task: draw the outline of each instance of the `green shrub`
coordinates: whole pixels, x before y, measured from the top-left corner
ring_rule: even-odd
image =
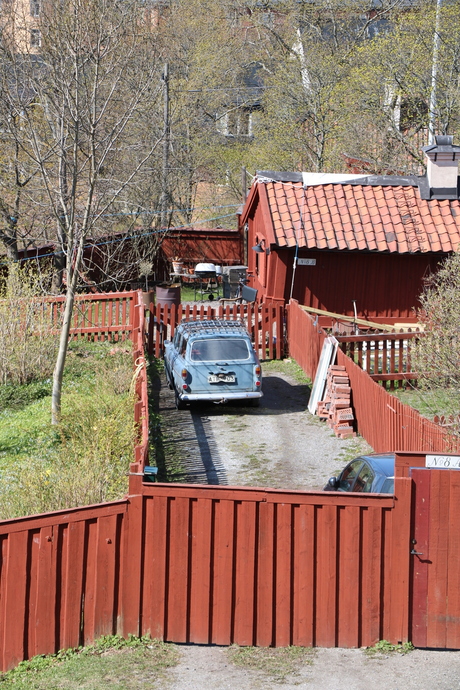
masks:
[[[8,276],[0,288],[0,383],[24,384],[32,380],[44,379],[52,373],[57,350],[57,337],[50,332],[50,309],[43,296],[41,278],[27,267],[21,267],[17,264],[10,264],[8,268]]]
[[[132,460],[136,429],[133,420],[134,398],[132,390],[132,356],[122,349],[110,350],[106,344],[102,343],[80,361],[80,377],[72,378],[67,371],[61,424],[54,428],[49,421],[49,398],[35,402],[15,415],[7,410],[1,413],[4,419],[3,431],[0,437],[0,460],[2,467],[2,481],[0,485],[0,518],[3,519],[119,499],[127,492],[129,464]],[[85,351],[85,345],[79,345],[78,352]],[[74,366],[70,355],[70,369]]]

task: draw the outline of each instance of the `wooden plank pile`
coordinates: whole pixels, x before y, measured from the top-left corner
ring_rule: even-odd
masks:
[[[351,391],[350,382],[344,366],[332,365],[328,369],[327,375],[325,396],[324,400],[318,402],[317,411],[317,415],[321,418],[326,420],[329,426],[339,438],[346,438],[356,436],[353,427],[354,416],[351,404]]]

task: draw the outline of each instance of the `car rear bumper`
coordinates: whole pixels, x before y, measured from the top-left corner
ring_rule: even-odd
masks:
[[[179,393],[179,398],[185,402],[202,401],[206,401],[219,402],[223,403],[232,400],[240,400],[262,398],[264,393],[255,391],[253,392],[237,392],[205,393],[198,393],[194,394],[184,393]]]

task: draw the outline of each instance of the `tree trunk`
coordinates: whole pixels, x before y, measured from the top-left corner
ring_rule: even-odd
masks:
[[[58,353],[53,374],[52,401],[52,424],[55,425],[60,422],[61,411],[62,383],[64,369],[67,351],[70,328],[72,316],[75,294],[73,287],[69,285],[66,293],[63,323],[61,328]]]

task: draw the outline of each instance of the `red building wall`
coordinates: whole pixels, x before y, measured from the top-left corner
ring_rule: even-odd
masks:
[[[293,284],[292,284],[294,249],[274,248],[266,258],[265,286],[260,282],[255,271],[254,285],[259,291],[259,298],[264,300],[281,299],[288,302],[291,295],[301,304],[347,315],[353,315],[353,300],[356,300],[358,315],[363,318],[382,317],[407,317],[414,316],[413,308],[418,306],[418,297],[424,287],[424,279],[434,271],[444,256],[433,254],[399,254],[316,251],[300,250],[299,258],[316,259],[316,266],[297,266]],[[251,256],[249,264],[255,267],[254,260]]]

